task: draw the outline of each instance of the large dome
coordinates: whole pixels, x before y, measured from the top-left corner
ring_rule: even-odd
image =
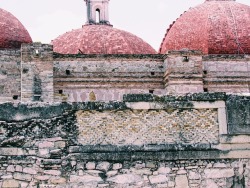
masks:
[[[73,30],[70,32],[68,32],[60,36],[54,40],[52,42],[55,52],[63,54],[76,54],[80,53],[85,54],[155,54],[156,52],[151,46],[140,38],[130,33],[117,29],[116,29],[109,25],[85,25],[80,29]]]
[[[10,13],[0,8],[0,49],[13,49],[20,48],[22,43],[30,43],[33,41],[32,40],[29,34],[25,28],[19,20]]]
[[[206,0],[206,2],[194,8],[192,8],[186,12],[169,28],[161,45],[159,52],[163,54],[170,50],[179,50],[183,49],[196,50],[201,50],[205,54],[250,54],[250,7],[236,2],[233,0]]]

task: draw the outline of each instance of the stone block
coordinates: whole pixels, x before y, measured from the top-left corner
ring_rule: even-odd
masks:
[[[104,171],[108,171],[111,165],[109,162],[100,162],[102,163],[98,163],[96,167],[96,169]]]
[[[206,188],[220,188],[218,186],[213,180],[209,179],[206,181]]]
[[[73,183],[89,183],[94,182],[98,183],[103,181],[101,177],[98,177],[89,175],[81,176],[71,175],[70,178],[70,182]]]
[[[189,188],[187,176],[185,175],[177,175],[175,180],[175,184],[176,184],[175,188]]]
[[[22,172],[23,171],[23,167],[19,165],[17,165],[15,169],[16,172]]]
[[[49,179],[50,179],[51,176],[49,175],[37,175],[35,176],[34,177],[34,178],[41,181],[45,181]]]
[[[12,174],[5,174],[1,176],[1,179],[12,179],[13,178]]]
[[[152,171],[148,168],[144,168],[140,169],[133,168],[132,171],[132,173],[139,175],[152,175]]]
[[[19,188],[19,182],[16,180],[10,179],[8,180],[4,180],[2,184],[2,188]]]
[[[156,166],[155,162],[146,162],[146,168],[156,168]]]
[[[120,163],[116,163],[114,164],[113,165],[113,170],[118,170],[122,168],[122,164]]]
[[[65,184],[67,180],[65,178],[59,177],[53,177],[48,181],[52,184],[60,184],[58,185],[62,184]]]
[[[57,141],[53,144],[55,144],[55,148],[65,148],[66,146],[66,142],[64,141]]]
[[[32,180],[32,176],[30,174],[18,173],[14,173],[14,179],[15,179],[23,181],[31,181]]]
[[[44,141],[38,144],[39,149],[40,148],[53,148],[54,147],[54,143],[52,142]]]
[[[108,172],[107,171],[106,176],[109,177],[107,178],[112,177],[118,174],[118,171],[117,170],[113,170]]]
[[[61,171],[57,170],[44,170],[44,174],[47,174],[55,176],[60,176],[61,175]]]
[[[158,173],[161,174],[165,175],[170,173],[171,171],[172,170],[168,167],[161,167],[158,169]]]
[[[206,178],[211,179],[226,178],[233,177],[234,175],[234,169],[230,168],[226,168],[224,169],[206,169],[204,170],[205,176]]]
[[[121,174],[123,175],[118,175],[107,179],[107,182],[111,182],[119,184],[127,184],[136,183],[142,181],[142,177],[138,175],[130,174]]]
[[[189,171],[189,172],[188,176],[189,180],[198,180],[202,177],[201,176],[198,172]]]
[[[37,172],[34,168],[24,168],[23,171],[25,173],[34,175],[38,173]]]
[[[149,176],[149,180],[151,184],[153,184],[164,183],[168,181],[168,177],[167,179],[166,175],[160,175],[156,176]]]
[[[9,172],[14,172],[15,170],[15,169],[14,165],[10,165],[8,166],[6,171]]]
[[[88,162],[86,165],[86,169],[91,170],[95,169],[96,165],[96,163],[94,162]]]
[[[178,169],[177,174],[181,175],[182,174],[187,174],[187,171],[182,169],[180,170],[179,171]]]

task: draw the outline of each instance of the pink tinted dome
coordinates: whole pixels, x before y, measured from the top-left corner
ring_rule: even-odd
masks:
[[[178,18],[176,22],[171,25],[166,34],[160,47],[159,53],[164,54],[171,50],[179,50],[183,49],[196,50],[201,50],[205,54],[250,54],[250,6],[245,5],[238,3],[233,0],[207,0],[206,2],[196,7],[190,9]]]
[[[55,52],[63,54],[76,54],[80,53],[85,54],[155,54],[156,52],[151,46],[140,38],[128,32],[113,28],[112,26],[106,25],[85,25],[80,29],[73,30],[70,32],[68,32],[60,36],[54,40],[52,42]]]
[[[0,8],[0,49],[13,49],[20,48],[22,43],[30,43],[33,41],[32,40],[28,32],[19,20],[10,13]]]

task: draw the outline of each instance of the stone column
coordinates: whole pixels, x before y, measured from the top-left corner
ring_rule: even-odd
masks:
[[[37,43],[30,44],[23,44],[21,48],[21,59],[22,57],[21,66],[21,101],[24,102],[38,101],[43,102],[53,102],[53,49],[52,45]]]
[[[167,93],[168,94],[178,94],[195,93],[204,92],[203,86],[203,82],[202,59],[202,55],[200,51],[170,51],[164,63],[166,71],[165,70],[164,78],[164,82]]]

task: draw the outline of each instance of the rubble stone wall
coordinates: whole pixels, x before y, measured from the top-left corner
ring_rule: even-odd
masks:
[[[168,96],[160,97],[152,95],[126,95],[123,102],[111,102],[107,103],[99,102],[75,103],[58,103],[52,104],[46,103],[16,104],[6,103],[0,105],[0,187],[7,188],[54,187],[58,188],[101,187],[124,187],[153,188],[157,187],[194,188],[202,187],[207,188],[245,188],[250,186],[250,161],[249,146],[250,138],[245,135],[244,140],[239,140],[241,144],[234,144],[235,140],[227,141],[227,135],[221,135],[221,117],[220,110],[225,107],[217,105],[222,101],[233,100],[237,102],[238,98],[233,99],[222,93],[215,94],[198,94],[183,96]]]
[[[15,102],[20,101],[21,97],[21,70],[20,72],[21,66],[21,55],[20,50],[0,50],[0,102],[5,102],[9,101],[10,102]]]

